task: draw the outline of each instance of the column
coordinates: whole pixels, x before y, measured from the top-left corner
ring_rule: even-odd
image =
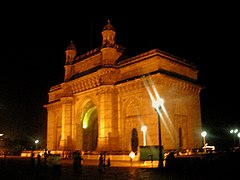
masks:
[[[72,123],[72,97],[63,97],[62,99],[61,97],[62,107],[62,131],[60,145],[60,149],[63,150],[72,150],[72,135],[71,131]]]

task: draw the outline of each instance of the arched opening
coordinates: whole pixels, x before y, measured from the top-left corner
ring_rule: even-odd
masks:
[[[83,151],[95,151],[97,147],[98,133],[98,117],[97,113],[96,106],[92,106],[94,107],[89,108],[84,115],[82,123],[83,133]]]
[[[134,152],[137,152],[138,146],[138,134],[136,129],[134,128],[132,131],[131,144],[131,148],[133,149],[130,149]]]

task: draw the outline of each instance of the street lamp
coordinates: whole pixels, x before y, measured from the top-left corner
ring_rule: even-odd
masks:
[[[230,133],[233,134],[233,135],[234,147],[236,143],[235,142],[235,135],[234,134],[237,134],[238,130],[239,129],[232,130],[234,129],[230,130]]]
[[[146,134],[147,126],[143,125],[141,128],[141,130],[143,133],[143,145],[146,146]]]
[[[35,140],[36,148],[37,151],[37,146],[39,142],[39,140]]]
[[[4,134],[2,133],[1,132],[0,137],[3,137]],[[2,138],[1,140],[3,140]]]
[[[133,164],[133,159],[135,158],[135,154],[132,150],[129,155],[131,162],[131,167]]]
[[[201,135],[203,138],[204,151],[206,154],[206,139],[205,138],[207,134],[206,130],[205,132],[204,130],[201,134]]]
[[[240,131],[237,136],[238,136],[239,140],[239,148],[240,146]]]
[[[159,169],[163,167],[163,162],[162,149],[161,134],[161,130],[160,115],[160,110],[163,104],[163,99],[159,97],[159,98],[156,99],[158,100],[152,101],[152,105],[155,109],[157,113],[158,117],[158,133],[159,139],[158,137],[159,141],[159,162],[158,167]]]

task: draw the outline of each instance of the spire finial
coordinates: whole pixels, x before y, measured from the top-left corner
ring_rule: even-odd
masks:
[[[74,44],[73,45],[73,40],[71,40],[69,46],[68,44],[67,50],[76,50],[76,48]]]

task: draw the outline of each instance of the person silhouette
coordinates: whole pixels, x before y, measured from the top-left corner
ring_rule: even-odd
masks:
[[[31,166],[34,167],[35,166],[35,162],[34,153],[32,151],[31,156],[31,161],[30,159],[31,163]]]
[[[99,162],[98,170],[101,172],[103,171],[103,155],[101,154],[100,153]]]
[[[37,166],[40,167],[41,163],[41,157],[39,153],[38,152],[37,159]]]

